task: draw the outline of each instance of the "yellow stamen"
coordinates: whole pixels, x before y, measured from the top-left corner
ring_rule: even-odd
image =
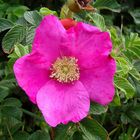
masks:
[[[50,77],[55,79],[60,82],[65,83],[69,83],[79,79],[80,75],[79,68],[77,63],[77,59],[76,59],[73,57],[67,57],[65,56],[61,58],[57,58],[57,59],[52,66],[51,70],[52,70]]]

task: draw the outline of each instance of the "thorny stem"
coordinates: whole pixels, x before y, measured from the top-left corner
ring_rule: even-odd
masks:
[[[50,129],[50,136],[51,140],[54,140],[54,136],[55,134],[54,130],[55,130],[52,126]]]

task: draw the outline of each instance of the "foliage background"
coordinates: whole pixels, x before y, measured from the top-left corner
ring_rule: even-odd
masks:
[[[13,62],[20,57],[30,52],[32,40],[34,35],[34,31],[40,22],[43,16],[51,13],[56,15],[56,11],[59,17],[63,17],[64,13],[60,13],[62,6],[66,0],[0,0],[0,140],[67,140],[110,140],[108,139],[117,140],[140,140],[140,64],[140,36],[139,38],[140,30],[140,3],[136,0],[97,0],[91,3],[97,9],[96,13],[84,11],[74,15],[75,20],[82,21],[98,26],[104,31],[109,31],[112,39],[114,48],[111,55],[117,60],[117,72],[114,79],[115,80],[116,94],[113,102],[108,106],[104,107],[94,103],[91,104],[90,112],[88,117],[77,124],[70,123],[67,125],[60,125],[55,128],[50,128],[44,121],[41,114],[35,105],[30,102],[24,92],[18,87],[13,74]],[[47,8],[39,10],[43,7],[47,7]]]

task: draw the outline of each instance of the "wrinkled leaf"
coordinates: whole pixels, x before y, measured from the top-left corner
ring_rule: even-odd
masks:
[[[135,89],[134,88],[127,79],[121,77],[115,76],[115,81],[114,81],[117,88],[123,92],[124,92],[127,99],[129,99],[133,97],[135,93]]]
[[[35,32],[35,28],[36,27],[32,26],[27,29],[26,40],[26,44],[28,45],[32,44]]]
[[[8,31],[4,37],[2,41],[2,46],[5,53],[11,53],[13,49],[15,44],[18,43],[19,43],[24,39],[26,32],[26,28],[25,27],[20,25],[17,25],[15,26]]]
[[[107,132],[96,120],[92,119],[85,119],[80,123],[80,127],[84,135],[83,136],[84,140],[107,140],[108,138],[108,134]]]
[[[24,13],[24,17],[26,20],[28,22],[33,25],[38,26],[40,22],[42,19],[42,18],[37,11],[28,11]]]
[[[87,16],[90,20],[91,21],[98,27],[102,29],[103,32],[104,30],[105,32],[106,28],[105,22],[103,16],[99,15],[101,14],[95,13],[93,14],[88,14]]]
[[[108,108],[107,106],[103,106],[96,103],[91,103],[90,108],[90,114],[99,115],[106,112]]]
[[[98,9],[106,9],[110,10],[114,12],[120,12],[121,8],[121,7],[117,2],[116,0],[96,0],[94,4],[94,7]]]
[[[4,31],[8,29],[9,29],[14,26],[14,23],[7,19],[1,18],[0,21],[0,32]]]

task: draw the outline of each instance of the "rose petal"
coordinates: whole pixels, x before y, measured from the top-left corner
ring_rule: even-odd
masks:
[[[98,64],[97,62],[99,59],[102,60],[107,56],[109,55],[112,48],[112,44],[109,33],[107,32],[101,32],[97,27],[93,26],[83,23],[79,22],[81,23],[76,23],[78,24],[74,27],[69,29],[67,32],[69,34],[69,38],[71,38],[70,43],[71,41],[71,47],[70,49],[72,50],[74,57],[75,55],[77,59],[78,57],[78,62],[81,68],[83,69],[87,69],[95,67],[95,63],[96,65]]]
[[[77,122],[84,118],[88,113],[90,103],[89,96],[86,90],[82,84],[78,81],[74,84],[63,84],[52,80],[53,81],[49,81],[44,87],[40,89],[37,95],[37,104],[43,115],[46,121],[50,125],[54,127],[57,125],[61,123],[65,124],[69,122],[69,121],[76,122]]]
[[[60,49],[63,44],[65,44],[66,34],[66,32],[63,26],[57,17],[56,17],[52,15],[48,15],[50,16],[45,16],[43,20],[41,22],[39,26],[37,27],[33,43],[33,51],[36,50],[44,55],[48,58],[48,60],[52,62],[55,61],[56,58],[61,55],[61,49]]]
[[[116,70],[116,67],[115,60],[110,57],[107,58],[100,66],[93,69],[88,70],[84,70],[80,73],[81,75],[80,80],[86,88],[90,95],[91,100],[98,103],[102,105],[105,105],[109,103],[113,100],[115,90],[114,86],[113,81],[114,74]]]
[[[20,86],[26,93],[29,96],[30,100],[34,103],[36,103],[36,95],[38,91],[49,79],[48,68],[50,64],[45,58],[38,53],[31,53],[33,54],[29,54],[22,57],[17,60],[14,65],[14,71],[17,81]]]

